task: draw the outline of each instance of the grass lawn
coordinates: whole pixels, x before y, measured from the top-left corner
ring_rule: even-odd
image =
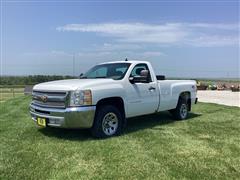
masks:
[[[37,129],[32,121],[28,112],[28,105],[30,101],[30,97],[18,97],[1,103],[0,116],[0,179],[146,179],[239,179],[240,173],[240,109],[236,107],[229,107],[220,105],[200,103],[193,108],[193,112],[188,120],[182,121],[172,121],[170,115],[166,112],[154,115],[130,119],[124,134],[121,136],[108,139],[100,140],[93,139],[88,130],[39,129]]]

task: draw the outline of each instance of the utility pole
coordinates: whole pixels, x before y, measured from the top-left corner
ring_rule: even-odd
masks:
[[[73,55],[73,68],[72,66],[73,70],[72,68],[73,72],[73,76],[75,76],[75,52]]]

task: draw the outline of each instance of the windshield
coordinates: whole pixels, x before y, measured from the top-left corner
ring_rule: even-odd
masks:
[[[103,64],[95,66],[88,71],[83,75],[79,78],[83,79],[87,79],[102,78],[110,78],[116,80],[118,80],[123,79],[130,65],[130,63],[109,63],[107,64]]]

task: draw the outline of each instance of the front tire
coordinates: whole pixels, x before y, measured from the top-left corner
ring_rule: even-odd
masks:
[[[170,111],[173,116],[176,120],[182,120],[187,119],[188,115],[188,105],[187,101],[183,98],[180,97],[176,108]]]
[[[99,107],[96,113],[93,126],[91,129],[91,132],[94,137],[100,138],[104,138],[111,137],[117,135],[118,135],[121,133],[122,125],[122,116],[119,110],[115,107],[111,105],[106,105]]]

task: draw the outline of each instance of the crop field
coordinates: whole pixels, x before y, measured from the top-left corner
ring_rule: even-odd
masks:
[[[92,138],[88,130],[76,130],[56,129],[50,128],[42,129],[36,128],[29,115],[28,108],[30,97],[25,96],[8,99],[0,104],[0,172],[0,179],[239,179],[240,175],[240,112],[238,107],[231,107],[220,105],[204,103],[200,103],[193,107],[189,119],[182,121],[173,121],[168,112],[129,119],[127,127],[124,133],[120,136],[102,140]]]

